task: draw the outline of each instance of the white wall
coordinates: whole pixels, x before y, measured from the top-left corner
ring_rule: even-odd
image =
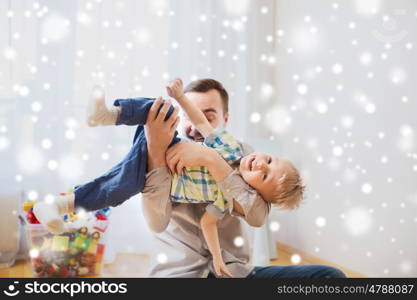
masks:
[[[379,276],[417,276],[417,168],[415,140],[416,129],[417,91],[415,82],[417,66],[417,1],[291,1],[279,1],[276,10],[278,22],[277,29],[282,31],[277,43],[277,53],[280,62],[276,70],[277,102],[290,112],[291,124],[279,139],[284,145],[282,154],[293,159],[301,168],[308,188],[307,198],[300,211],[288,213],[275,213],[281,228],[275,235],[278,240],[298,248],[368,275]],[[325,222],[325,227],[316,226]]]

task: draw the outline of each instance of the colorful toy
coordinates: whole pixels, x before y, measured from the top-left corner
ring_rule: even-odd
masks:
[[[105,209],[98,210],[95,214],[96,218],[99,220],[107,220],[110,214],[110,208],[103,208]]]
[[[52,248],[51,246],[52,251],[67,251],[69,247],[69,237],[67,236],[59,236],[57,235],[53,237],[52,242]]]
[[[32,208],[36,202],[32,201],[28,202],[25,202],[23,205],[23,210],[28,212],[28,211],[32,209]]]
[[[40,255],[32,260],[33,269],[36,277],[66,277],[81,276],[99,274],[104,253],[104,245],[99,243],[102,236],[99,232],[95,231],[89,234],[87,227],[83,227],[75,232],[64,233],[63,235],[45,236],[40,240],[36,238],[36,243],[41,246],[37,248],[40,252]]]
[[[25,202],[23,205],[23,210],[27,212],[26,218],[29,223],[32,224],[40,224],[40,223],[35,216],[33,212],[33,207],[36,202],[32,201],[28,202]]]
[[[67,277],[69,273],[67,268],[65,267],[61,267],[60,270],[59,275],[58,273],[59,277]]]
[[[40,224],[40,223],[37,219],[32,210],[30,210],[27,215],[27,219],[30,224]]]
[[[71,214],[63,218],[69,223],[78,220],[73,224],[68,224],[69,231],[59,235],[54,235],[48,232],[41,226],[33,213],[33,207],[36,202],[24,202],[23,209],[26,213],[25,217],[28,227],[30,248],[38,250],[39,254],[35,257],[31,257],[34,275],[36,277],[71,277],[78,276],[95,275],[100,273],[105,247],[103,240],[103,236],[107,229],[110,212],[109,208],[103,209],[95,212],[90,216],[95,216],[95,220],[90,218],[85,222],[75,214]],[[85,224],[85,226],[74,228],[78,224]]]
[[[65,215],[64,217],[64,221],[68,222],[72,222],[79,219],[79,217],[73,213],[68,214],[70,215]]]
[[[86,247],[86,243],[88,243],[87,239],[87,235],[88,229],[85,227],[81,227],[83,228],[80,228],[78,233],[75,234],[74,247],[78,248],[83,249]]]
[[[92,239],[89,246],[87,250],[88,253],[95,254],[97,253],[97,248],[100,237],[100,233],[98,232],[94,232],[92,236]]]
[[[51,239],[46,237],[43,237],[43,243],[40,249],[39,250],[39,251],[43,251],[49,249],[51,245]]]

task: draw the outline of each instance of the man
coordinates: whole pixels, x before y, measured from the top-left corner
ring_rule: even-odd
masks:
[[[166,255],[166,262],[155,262],[150,273],[151,277],[214,277],[212,270],[211,256],[204,239],[200,226],[200,219],[205,210],[205,204],[192,204],[172,203],[169,198],[170,192],[170,169],[180,168],[188,163],[204,161],[202,149],[191,143],[180,143],[167,151],[168,146],[173,136],[175,128],[166,125],[169,119],[164,122],[164,118],[153,119],[149,117],[146,124],[146,130],[148,145],[148,172],[146,176],[146,184],[142,194],[142,201],[144,216],[151,230],[155,232],[157,243],[156,248],[158,252]],[[302,266],[280,266],[258,267],[248,265],[250,249],[246,231],[241,221],[246,221],[249,225],[257,227],[264,225],[270,210],[270,206],[251,190],[243,190],[238,174],[225,163],[222,165],[220,159],[218,169],[210,171],[226,197],[233,198],[234,213],[227,215],[218,222],[219,235],[223,258],[231,273],[236,277],[260,278],[303,277],[317,278],[322,277],[345,277],[341,271],[332,267],[318,265]],[[228,105],[228,95],[221,83],[211,79],[201,79],[193,82],[185,88],[185,92],[188,98],[203,112],[210,123],[214,128],[226,126],[229,118]],[[202,141],[202,136],[189,121],[185,120],[182,130],[184,135],[195,141]],[[252,152],[251,148],[245,144],[241,144],[245,154]],[[234,245],[235,238],[243,238],[243,245]],[[168,158],[177,157],[175,161],[171,159],[166,160],[166,152]],[[164,108],[159,113],[164,113],[168,110]]]

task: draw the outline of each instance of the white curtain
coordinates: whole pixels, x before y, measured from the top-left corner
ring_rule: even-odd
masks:
[[[263,110],[267,103],[273,100],[274,66],[277,61],[274,53],[275,45],[275,1],[271,0],[250,1],[246,0],[215,0],[211,1],[195,0],[186,0],[182,1],[171,1],[171,7],[176,16],[170,19],[170,39],[171,47],[168,51],[169,63],[169,73],[172,77],[179,76],[185,78],[188,82],[197,78],[213,77],[223,83],[230,94],[230,119],[229,128],[238,138],[243,139],[254,137],[270,137],[269,131],[249,122],[250,114],[258,112]]]
[[[24,192],[24,200],[41,200],[49,194],[64,192],[71,187],[99,176],[121,160],[128,151],[133,137],[134,127],[124,127],[88,128],[85,124],[86,104],[92,88],[95,84],[102,84],[106,91],[106,101],[110,106],[115,98],[161,95],[163,91],[166,70],[168,65],[164,51],[168,44],[167,18],[158,16],[159,7],[152,1],[16,1],[0,0],[0,11],[8,16],[0,18],[0,33],[4,38],[0,39],[0,149],[1,167],[0,194],[8,195],[11,188]],[[113,211],[108,254],[119,252],[150,252],[147,241],[149,234],[142,218],[137,197]]]

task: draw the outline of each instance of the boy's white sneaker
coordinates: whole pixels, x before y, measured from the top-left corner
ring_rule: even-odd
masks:
[[[107,108],[105,102],[105,97],[104,92],[102,88],[96,85],[93,90],[89,101],[87,115],[87,125],[91,127],[100,126],[115,125],[117,120],[118,116],[119,109],[115,107]]]
[[[60,195],[55,197],[53,201],[46,201],[40,202],[35,204],[33,208],[33,212],[40,223],[50,232],[54,234],[62,234],[65,230],[65,225],[63,220],[63,216],[70,213],[74,211],[74,194],[68,194],[64,195]]]

